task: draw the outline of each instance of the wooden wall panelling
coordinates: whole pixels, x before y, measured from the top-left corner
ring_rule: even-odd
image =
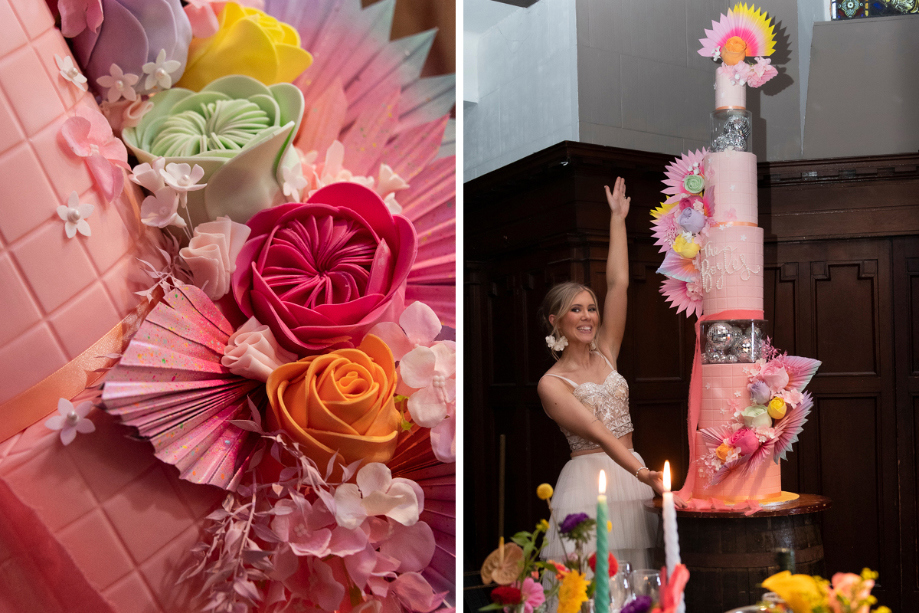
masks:
[[[916,449],[919,438],[919,239],[903,238],[893,240],[894,319],[895,337],[906,341],[896,343],[897,456],[899,469],[899,511],[900,543],[902,611],[919,611],[919,454]]]

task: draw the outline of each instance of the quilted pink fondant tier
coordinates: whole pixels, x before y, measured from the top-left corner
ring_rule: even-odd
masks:
[[[221,489],[181,481],[175,468],[155,460],[150,444],[129,439],[130,430],[98,410],[89,414],[97,429],[92,434],[81,434],[68,446],[61,445],[59,434],[38,423],[0,445],[0,488],[8,494],[0,498],[0,520],[9,522],[12,507],[25,509],[34,519],[27,525],[7,526],[9,531],[0,530],[0,612],[99,611],[98,602],[107,602],[115,613],[171,613],[202,610],[202,603],[195,601],[200,582],[177,583],[178,577],[190,562],[189,551],[201,537],[204,519],[226,494]],[[60,608],[39,604],[61,596],[56,579],[71,582]],[[34,556],[22,550],[21,540],[42,547]],[[55,576],[69,566],[67,578]]]
[[[726,424],[732,420],[736,409],[743,409],[751,404],[748,387],[749,375],[743,371],[749,368],[750,364],[707,364],[702,366],[702,401],[698,424],[699,429],[708,428]]]
[[[721,226],[712,229],[700,253],[700,269],[703,292],[703,314],[710,315],[727,310],[763,310],[763,228],[747,226]]]
[[[731,76],[728,75],[726,70],[719,68],[716,72],[715,88],[716,106],[716,110],[729,109],[746,109],[746,85],[736,84]]]
[[[720,483],[716,485],[709,485],[709,475],[700,467],[697,474],[692,494],[693,498],[706,499],[717,498],[729,503],[739,502],[745,500],[767,501],[781,497],[781,470],[779,465],[774,462],[771,453],[764,462],[753,471],[746,475],[733,474],[727,477]],[[706,449],[701,434],[696,433],[696,449]]]
[[[758,225],[757,177],[756,156],[751,153],[734,151],[708,153],[704,159],[704,172],[706,180],[706,194],[714,206],[713,217],[716,222],[741,222]]]
[[[0,185],[3,213],[0,217],[0,351],[0,404],[49,376],[93,344],[124,317],[141,300],[133,292],[150,286],[150,279],[141,271],[135,258],[139,256],[150,261],[151,235],[139,221],[139,190],[128,181],[125,195],[109,204],[100,195],[84,161],[73,154],[59,138],[60,129],[78,104],[96,107],[93,99],[61,76],[53,56],[72,57],[43,0],[0,0]],[[96,207],[88,219],[91,235],[68,238],[57,210],[75,190],[81,202]]]

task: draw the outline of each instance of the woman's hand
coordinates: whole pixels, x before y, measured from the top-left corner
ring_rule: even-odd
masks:
[[[611,191],[608,185],[605,185],[606,195],[611,212],[614,217],[618,217],[624,220],[628,214],[630,206],[630,197],[625,197],[626,189],[625,181],[621,177],[617,177],[613,190]]]
[[[657,496],[662,496],[665,491],[662,480],[662,473],[657,471],[643,471],[645,470],[639,472],[639,480],[652,488]],[[677,508],[683,508],[687,505],[678,494],[674,493],[674,503]]]

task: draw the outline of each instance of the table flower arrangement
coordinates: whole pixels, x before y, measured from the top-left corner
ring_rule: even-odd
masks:
[[[545,544],[545,536],[550,524],[546,519],[540,521],[532,532],[517,532],[510,543],[501,545],[487,557],[481,568],[481,577],[484,585],[499,584],[491,591],[492,604],[482,607],[481,611],[503,610],[509,613],[529,613],[546,610],[549,602],[557,601],[558,613],[576,613],[589,606],[597,588],[597,579],[593,574],[596,568],[596,553],[585,554],[584,548],[596,530],[596,521],[583,512],[568,515],[555,526],[563,544],[570,543],[572,549],[561,562],[552,560],[540,561],[540,554]],[[665,569],[662,573],[661,599],[657,604],[640,596],[626,605],[632,613],[675,613],[688,577],[688,571],[684,565],[678,565],[669,581]],[[555,522],[551,504],[553,489],[548,483],[537,487],[537,496],[549,504],[551,521]],[[618,561],[610,551],[607,576],[612,577],[618,572]],[[607,522],[607,532],[611,530],[611,523]]]
[[[225,502],[208,517],[210,524],[183,579],[202,579],[203,610],[224,612],[301,610],[424,611],[448,609],[454,600],[455,374],[455,164],[448,127],[455,77],[419,78],[433,31],[400,41],[389,41],[391,12],[345,0],[247,0],[236,2],[160,0],[51,0],[79,63],[57,58],[61,73],[74,87],[95,92],[103,109],[81,108],[61,128],[61,142],[86,164],[109,201],[124,191],[126,178],[146,191],[138,210],[142,224],[163,230],[162,263],[139,263],[156,285],[141,293],[153,306],[99,389],[83,395],[151,442],[157,459],[177,467],[184,480],[226,489]],[[47,426],[60,431],[63,445],[92,431],[87,402],[68,404]],[[86,220],[66,230],[91,235]]]
[[[798,574],[792,574],[788,571],[783,571],[768,578],[762,583],[763,587],[776,593],[786,604],[770,605],[773,612],[793,611],[793,613],[870,613],[890,613],[890,609],[885,606],[870,608],[877,603],[877,599],[871,595],[878,573],[865,567],[860,575],[852,573],[836,573],[830,582],[817,576]]]

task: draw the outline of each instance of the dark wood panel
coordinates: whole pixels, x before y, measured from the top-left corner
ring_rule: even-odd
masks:
[[[811,276],[814,281],[814,310],[816,322],[816,358],[822,361],[821,376],[840,375],[876,374],[878,369],[877,358],[876,301],[877,260],[868,260],[859,262],[835,262],[819,261],[811,262]]]

